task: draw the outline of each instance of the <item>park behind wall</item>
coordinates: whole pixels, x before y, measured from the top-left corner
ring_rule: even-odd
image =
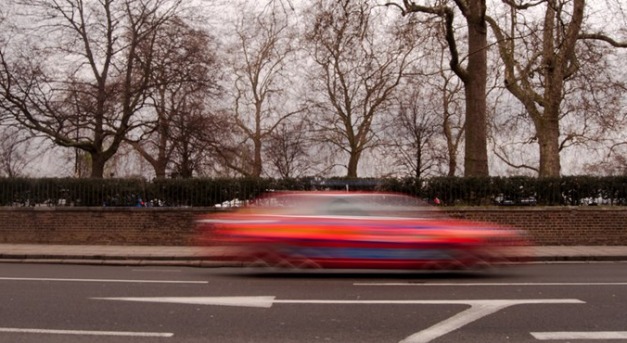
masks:
[[[0,243],[33,244],[132,245],[155,245],[176,246],[197,245],[194,221],[200,215],[217,210],[213,208],[149,208],[115,207],[0,207]],[[489,207],[446,207],[441,209],[452,217],[496,223],[519,229],[525,230],[535,245],[627,245],[627,208],[623,206],[610,206],[545,207],[541,206],[517,207]]]

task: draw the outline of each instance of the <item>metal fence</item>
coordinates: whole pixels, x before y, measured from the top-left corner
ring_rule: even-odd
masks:
[[[442,205],[459,205],[476,206],[495,205],[506,206],[567,205],[571,206],[592,205],[627,206],[627,177],[585,177],[546,178],[542,179],[525,177],[498,178],[453,178],[446,177],[421,180],[412,178],[398,179],[329,179],[307,178],[286,180],[265,178],[259,179],[232,178],[212,179],[158,179],[151,181],[140,179],[91,179],[57,178],[30,179],[26,178],[0,178],[0,206],[18,206],[22,207],[43,206],[94,206],[177,207],[238,206],[266,192],[286,190],[315,191],[324,190],[347,191],[380,191],[405,193]]]

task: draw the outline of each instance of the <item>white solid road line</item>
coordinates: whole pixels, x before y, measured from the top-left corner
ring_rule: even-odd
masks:
[[[173,333],[144,332],[135,332],[113,331],[98,331],[76,330],[58,330],[44,329],[22,328],[0,328],[0,332],[9,333],[19,333],[42,334],[76,335],[105,336],[114,336],[137,337],[141,337],[166,338],[173,337]]]
[[[533,332],[531,333],[536,339],[541,340],[579,340],[577,339],[594,340],[627,339],[627,331],[620,332],[606,331],[599,332]]]
[[[106,300],[119,301],[138,302],[161,303],[186,304],[201,305],[233,306],[246,307],[253,307],[270,308],[276,301],[274,296],[236,296],[232,297],[95,297],[90,299],[97,300]]]
[[[112,279],[81,279],[59,278],[35,278],[13,277],[0,277],[0,281],[41,281],[64,282],[97,282],[101,283],[105,282],[116,283],[154,283],[177,284],[207,284],[209,281],[187,281],[165,280],[134,280]]]
[[[502,286],[506,287],[517,286],[627,286],[627,282],[608,282],[604,283],[600,282],[594,283],[569,283],[549,282],[527,283],[414,283],[410,282],[398,283],[373,283],[375,282],[367,283],[359,282],[357,283],[353,283],[354,286],[403,286],[426,287],[442,287],[446,286],[463,287],[496,286]]]

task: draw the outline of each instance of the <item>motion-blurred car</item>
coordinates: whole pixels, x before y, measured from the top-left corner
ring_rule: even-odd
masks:
[[[315,268],[454,269],[479,267],[511,262],[511,248],[527,246],[524,232],[492,224],[459,220],[446,217],[443,212],[421,200],[406,195],[386,193],[310,192],[280,192],[266,195],[235,211],[213,213],[198,218],[197,223],[201,240],[206,244],[223,246],[225,253],[219,258],[256,266]]]

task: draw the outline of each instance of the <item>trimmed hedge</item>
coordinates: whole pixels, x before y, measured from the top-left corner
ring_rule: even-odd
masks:
[[[349,179],[341,178],[327,179],[307,178],[295,179],[205,178],[183,179],[158,179],[151,181],[140,179],[91,179],[57,178],[28,179],[24,178],[0,178],[0,206],[174,206],[178,207],[197,206],[212,206],[237,199],[243,201],[252,199],[265,192],[277,190],[331,190],[354,191],[384,191],[405,193],[429,200],[437,198],[445,205],[591,205],[627,205],[627,176],[609,177],[578,176],[557,178],[505,177],[475,178],[443,177],[420,180],[415,178],[393,179]]]

